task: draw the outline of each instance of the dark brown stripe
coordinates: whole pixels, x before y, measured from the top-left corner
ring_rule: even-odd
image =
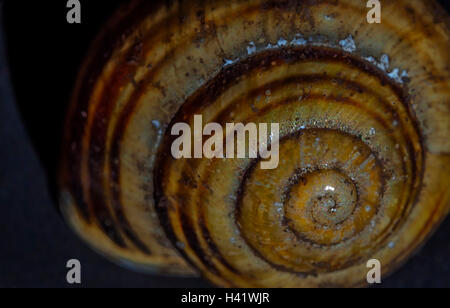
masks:
[[[102,229],[108,237],[121,247],[126,247],[126,244],[119,232],[115,226],[114,219],[109,210],[105,201],[106,197],[104,194],[104,180],[105,173],[104,169],[105,147],[105,143],[107,128],[105,119],[109,117],[111,112],[110,108],[106,108],[101,105],[95,112],[93,124],[91,130],[91,137],[90,141],[88,162],[90,179],[90,185],[89,187],[91,206],[94,216]]]
[[[118,165],[120,164],[119,160],[115,160],[114,157],[120,157],[120,147],[116,144],[117,145],[112,147],[109,165],[111,172],[110,174],[112,199],[112,205],[116,215],[119,224],[121,228],[132,243],[141,251],[146,254],[151,254],[150,250],[140,239],[134,231],[131,226],[124,213],[123,206],[121,201],[120,178],[120,168]]]
[[[221,73],[193,95],[180,109],[173,119],[170,126],[179,121],[185,121],[203,106],[213,103],[225,90],[237,83],[237,78],[246,72],[257,69],[264,70],[268,69],[273,61],[278,61],[289,63],[297,61],[324,60],[332,62],[340,61],[362,70],[379,79],[382,85],[388,85],[404,106],[408,106],[408,100],[404,90],[387,77],[379,69],[368,63],[360,61],[354,57],[343,52],[321,47],[302,47],[300,48],[293,48],[270,50],[263,52],[223,69]],[[158,205],[160,198],[165,194],[161,184],[164,178],[164,169],[170,158],[167,153],[173,137],[166,135],[160,148],[155,179],[155,199]],[[270,88],[278,87],[284,85],[288,82],[330,80],[328,76],[321,75],[317,76],[300,76],[277,81],[270,84]],[[394,118],[399,116],[389,103],[378,95],[358,84],[344,80],[345,84],[355,91],[366,91],[378,97],[385,107],[391,111]],[[157,207],[162,224],[166,226],[166,230],[171,234],[169,218],[161,207]],[[392,126],[386,120],[375,113],[370,111],[373,117],[385,127]],[[282,266],[272,263],[264,258],[257,250],[253,248],[254,252],[276,268],[293,273],[293,271]],[[349,99],[330,97],[328,98],[363,107]],[[262,87],[251,91],[250,96],[262,91]],[[229,110],[225,110],[218,118],[225,117],[229,114]],[[346,267],[349,267],[360,259],[347,262]],[[300,275],[315,275],[316,271],[311,273],[294,273]],[[248,170],[253,169],[258,160],[254,160]],[[416,125],[415,117],[411,114],[410,120]],[[237,197],[242,198],[242,184]],[[171,238],[176,242],[176,236],[172,232]],[[185,234],[189,233],[191,229],[184,229]],[[180,222],[183,226],[188,217]],[[259,114],[266,112],[268,110],[260,110]],[[381,247],[383,240],[376,246]],[[411,109],[407,107],[407,111],[411,113]],[[246,175],[241,183],[245,183]],[[247,244],[251,247],[250,242],[246,240]],[[415,171],[412,175],[415,179]],[[278,103],[283,105],[284,101]],[[421,140],[419,135],[418,140]]]

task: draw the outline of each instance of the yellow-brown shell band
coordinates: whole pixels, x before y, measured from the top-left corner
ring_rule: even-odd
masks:
[[[227,67],[191,97],[180,109],[168,129],[160,149],[155,181],[156,187],[155,197],[162,224],[182,254],[199,268],[215,276],[212,280],[225,285],[233,285],[237,277],[249,277],[245,269],[236,265],[221,237],[217,235],[218,230],[212,212],[218,210],[235,233],[228,240],[240,250],[243,244],[249,248],[248,254],[263,260],[274,269],[303,277],[341,270],[350,267],[374,254],[398,228],[413,206],[421,183],[423,160],[423,150],[416,120],[408,106],[408,98],[401,87],[389,79],[374,66],[344,52],[322,47],[299,47],[268,50]],[[223,160],[175,160],[171,155],[170,147],[176,137],[169,134],[171,125],[181,122],[193,123],[194,114],[202,114],[207,120],[224,125],[229,122],[260,123],[275,121],[281,124],[280,165],[275,171],[259,170],[260,159],[236,163],[228,163]],[[373,121],[368,128],[361,123],[359,129],[352,127],[351,115],[337,115],[350,110]],[[285,254],[297,245],[303,249],[318,251],[308,256]],[[320,186],[322,182],[336,185],[327,187],[334,192],[328,194],[314,193],[315,186]],[[357,245],[341,258],[331,252],[346,245]],[[383,216],[390,216],[390,220],[377,233],[374,224]],[[331,215],[323,210],[330,202],[336,207]],[[291,234],[286,246],[279,243],[281,236]],[[351,70],[362,72],[361,82],[351,74]],[[233,177],[232,181],[221,181],[221,177]],[[245,84],[245,92],[240,92],[239,84]],[[361,233],[363,238],[360,243],[354,243]],[[284,254],[273,253],[273,249],[280,249]],[[278,77],[264,79],[269,73]],[[365,82],[372,83],[374,88],[369,88]],[[395,185],[395,192],[386,187]],[[381,139],[385,144],[383,149],[379,143]],[[223,193],[230,199],[223,201]],[[398,192],[399,200],[393,199]],[[238,245],[237,237],[243,239]],[[283,75],[276,72],[284,69]]]
[[[448,148],[445,98],[448,91],[448,60],[443,51],[447,46],[448,22],[445,16],[437,15],[434,1],[394,1],[383,6],[384,19],[382,25],[367,25],[364,19],[366,7],[358,1],[182,1],[154,2],[135,0],[118,12],[95,43],[79,76],[67,122],[61,178],[63,197],[62,208],[75,208],[68,218],[86,240],[110,256],[172,269],[172,261],[188,269],[172,249],[161,228],[159,218],[175,244],[187,259],[218,285],[259,286],[316,285],[325,283],[343,285],[346,277],[353,282],[366,268],[353,266],[374,252],[391,269],[417,246],[443,216],[449,198],[442,188],[449,179],[445,176]],[[169,155],[170,123],[191,121],[194,114],[203,114],[205,122],[279,122],[282,128],[281,159],[276,181],[268,183],[258,167],[259,161],[191,161],[173,161]],[[158,201],[168,199],[169,208],[154,209],[154,187]],[[284,247],[274,240],[284,229],[289,237]],[[260,232],[263,223],[280,225],[269,233]],[[372,238],[363,229],[381,221]],[[317,191],[325,181],[332,184],[328,193]],[[306,255],[296,250],[294,240],[304,244]],[[324,150],[327,146],[336,149],[331,159]],[[232,225],[239,236],[231,236],[226,232]],[[291,279],[290,273],[298,273],[304,280]],[[357,168],[363,168],[365,177],[355,175]],[[338,243],[342,244],[342,251],[330,252]],[[246,255],[236,250],[241,244]],[[215,171],[226,179],[220,181]]]

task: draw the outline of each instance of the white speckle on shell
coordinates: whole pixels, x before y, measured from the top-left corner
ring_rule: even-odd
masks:
[[[349,35],[346,39],[340,41],[339,44],[344,50],[350,52],[354,52],[356,49],[356,45],[352,36],[353,35]]]
[[[158,129],[162,126],[161,125],[160,121],[156,120],[153,120],[152,123],[155,128]]]
[[[248,55],[250,55],[256,52],[257,49],[255,44],[252,40],[252,43],[251,41],[247,47],[247,51]]]
[[[281,47],[284,46],[286,46],[288,42],[283,38],[280,38],[278,41],[277,45]]]
[[[301,46],[307,44],[307,40],[305,40],[301,34],[296,34],[294,38],[291,42],[291,44],[297,46]]]

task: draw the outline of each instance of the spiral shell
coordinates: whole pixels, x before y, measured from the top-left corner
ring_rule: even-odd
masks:
[[[374,258],[381,261],[383,273],[391,272],[422,244],[450,210],[450,155],[450,58],[448,53],[450,30],[449,17],[437,13],[440,7],[433,1],[399,1],[383,3],[381,24],[367,24],[365,0],[305,1],[176,1],[164,4],[135,1],[118,12],[99,37],[79,76],[68,117],[61,175],[61,206],[67,219],[82,237],[99,251],[118,261],[170,273],[193,274],[185,259],[215,285],[231,287],[290,287],[359,286],[366,281],[367,261]],[[171,126],[182,121],[193,126],[195,115],[202,115],[204,123],[280,123],[279,166],[272,170],[260,169],[263,159],[175,159],[171,154]]]

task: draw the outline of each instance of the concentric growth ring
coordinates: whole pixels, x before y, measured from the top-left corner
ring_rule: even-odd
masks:
[[[167,274],[195,275],[198,271],[217,286],[256,287],[284,287],[359,286],[366,282],[368,259],[381,260],[383,278],[421,246],[450,210],[450,107],[450,60],[449,55],[450,19],[434,0],[400,0],[383,2],[381,24],[368,24],[366,2],[359,0],[288,1],[284,0],[192,0],[167,1],[131,0],[121,7],[104,26],[89,51],[77,78],[67,115],[60,169],[60,205],[63,215],[77,233],[93,248],[117,262],[142,270]],[[173,125],[183,121],[193,128],[195,115],[202,115],[203,123],[234,123],[279,123],[279,163],[276,169],[262,169],[266,158],[228,159],[175,159],[171,154],[171,143],[179,136],[170,136]]]
[[[285,285],[288,280],[294,285],[301,285],[303,280],[321,273],[335,272],[365,261],[382,247],[389,245],[389,237],[395,233],[415,202],[417,189],[420,185],[423,162],[422,149],[416,120],[407,107],[407,99],[400,88],[381,74],[375,67],[343,52],[321,47],[287,48],[263,52],[227,68],[198,91],[184,104],[171,123],[186,122],[193,127],[194,115],[202,115],[205,123],[215,122],[225,127],[227,123],[280,123],[279,166],[271,171],[260,168],[261,159],[174,159],[171,155],[171,146],[175,138],[168,129],[159,152],[156,195],[162,222],[167,222],[167,231],[189,259],[213,280],[223,285],[254,286],[278,285]]]

